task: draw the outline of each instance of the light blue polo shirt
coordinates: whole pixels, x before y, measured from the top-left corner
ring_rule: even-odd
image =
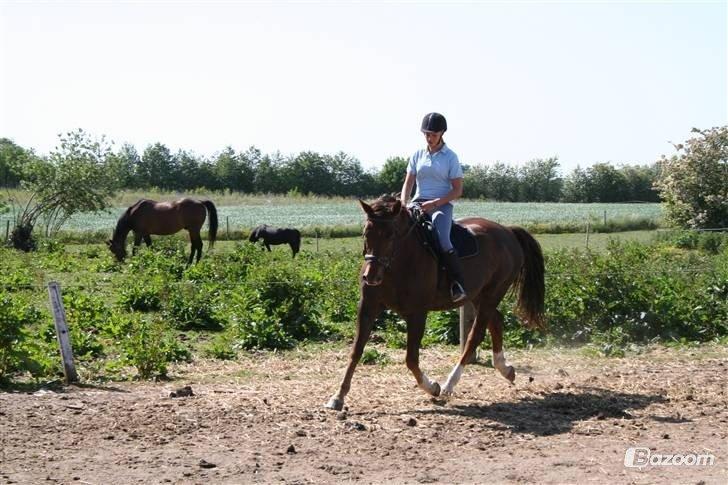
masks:
[[[426,147],[418,151],[410,158],[408,169],[409,173],[415,173],[417,186],[415,195],[413,199],[433,199],[446,196],[452,189],[451,179],[463,178],[463,171],[456,154],[444,144],[439,150],[431,154]]]

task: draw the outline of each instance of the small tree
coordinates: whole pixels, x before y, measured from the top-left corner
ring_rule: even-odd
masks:
[[[391,157],[386,160],[379,174],[379,179],[380,185],[384,192],[400,192],[402,188],[406,174],[407,168],[409,162],[407,158],[397,156],[395,157]]]
[[[699,135],[688,140],[683,144],[674,145],[678,153],[669,158],[663,155],[659,163],[659,175],[655,185],[664,201],[668,220],[683,227],[697,228],[728,227],[728,125],[704,130],[693,128],[692,132]]]
[[[80,212],[96,212],[109,207],[109,199],[113,195],[115,183],[105,162],[112,152],[103,137],[100,141],[93,139],[82,129],[59,136],[60,146],[50,153],[47,159],[37,158],[25,166],[22,186],[30,193],[29,199],[23,203],[13,201],[15,208],[15,225],[11,238],[14,247],[26,251],[32,250],[35,246],[32,232],[39,220],[44,221],[50,233],[55,233],[73,215]]]

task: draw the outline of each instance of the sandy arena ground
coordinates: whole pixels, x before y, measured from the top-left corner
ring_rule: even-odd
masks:
[[[693,349],[653,348],[629,358],[593,358],[578,350],[544,350],[507,353],[518,374],[514,387],[486,365],[469,365],[451,400],[434,400],[419,391],[404,364],[404,352],[384,349],[394,363],[386,365],[359,365],[344,412],[329,411],[322,406],[339,385],[349,350],[342,345],[335,348],[260,354],[233,363],[203,362],[172,368],[173,381],[158,383],[118,383],[95,386],[88,385],[27,392],[0,392],[0,483],[61,483],[100,484],[141,483],[336,483],[346,482],[449,483],[728,483],[728,348],[711,346]],[[711,454],[714,465],[624,467],[625,451],[630,447],[645,447],[654,454]],[[442,383],[457,357],[454,348],[430,348],[422,351],[422,369]],[[195,396],[171,398],[169,392],[188,384]]]

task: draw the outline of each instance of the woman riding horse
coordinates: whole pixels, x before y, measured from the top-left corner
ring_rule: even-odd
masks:
[[[466,365],[484,337],[486,325],[491,334],[494,366],[511,383],[515,378],[515,369],[507,364],[502,346],[503,332],[503,316],[496,308],[511,287],[517,291],[519,314],[529,327],[542,327],[544,305],[544,261],[539,243],[523,228],[506,227],[489,220],[473,217],[459,220],[477,239],[480,251],[469,259],[463,271],[464,288],[475,309],[476,317],[459,361],[448,377],[443,387],[428,378],[419,366],[419,351],[428,312],[452,309],[463,304],[452,301],[446,278],[432,254],[422,245],[416,233],[417,225],[408,210],[395,197],[383,196],[371,205],[359,201],[367,217],[364,232],[364,262],[360,271],[360,297],[357,316],[357,330],[345,376],[338,389],[325,406],[339,411],[349,390],[352,377],[371,332],[375,320],[385,308],[395,311],[405,319],[407,326],[407,345],[406,364],[413,374],[419,387],[432,396],[451,395]]]

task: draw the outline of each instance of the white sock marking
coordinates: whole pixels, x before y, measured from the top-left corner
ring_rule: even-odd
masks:
[[[420,387],[424,390],[430,394],[433,394],[435,389],[434,385],[435,383],[429,379],[427,375],[424,372],[420,375],[422,375],[422,380],[418,387]]]
[[[442,391],[442,395],[452,395],[455,386],[459,381],[462,375],[464,368],[461,364],[457,364],[453,369],[449,375]]]
[[[507,378],[511,368],[507,363],[505,357],[504,352],[503,351],[496,353],[495,351],[493,354],[493,365],[503,376]]]

